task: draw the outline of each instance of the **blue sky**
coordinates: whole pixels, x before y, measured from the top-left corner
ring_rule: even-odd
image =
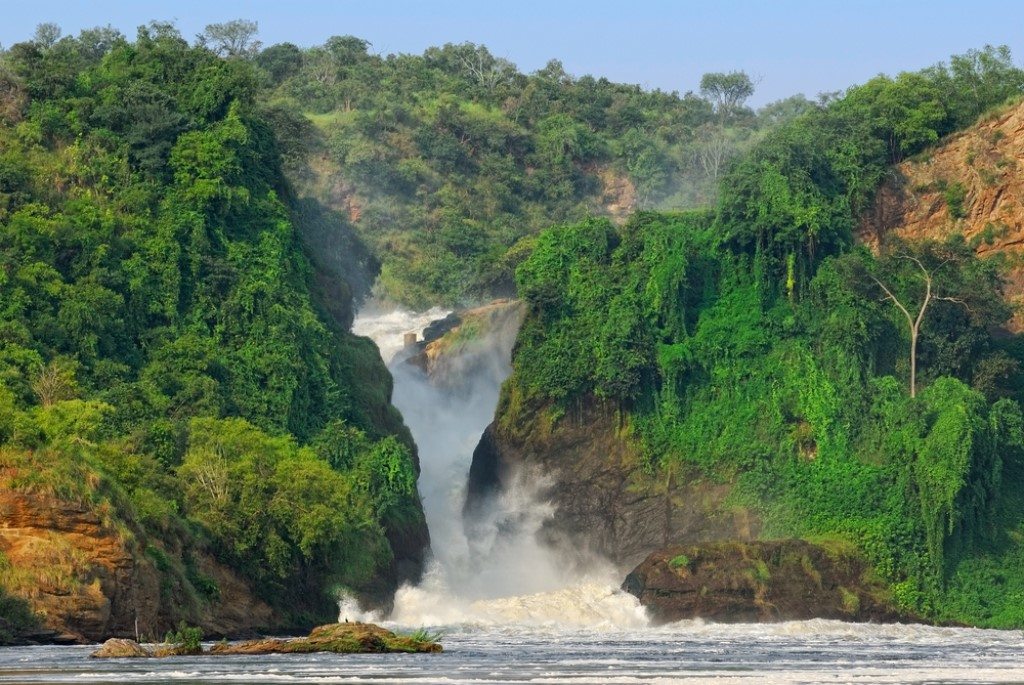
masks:
[[[258,21],[264,44],[287,41],[305,46],[323,42],[328,36],[350,34],[369,40],[377,53],[418,52],[431,45],[467,41],[482,43],[528,72],[541,67],[551,58],[561,59],[570,74],[589,73],[653,88],[683,91],[695,89],[703,72],[742,69],[761,81],[752,104],[760,104],[799,92],[812,96],[819,92],[837,90],[880,73],[919,68],[985,43],[1010,45],[1019,62],[1024,56],[1024,34],[1020,30],[1020,3],[1007,0],[855,1],[807,0],[677,0],[623,0],[603,2],[517,0],[508,2],[437,0],[428,2],[343,0],[312,2],[297,0],[177,0],[170,2],[95,0],[87,2],[44,0],[0,0],[0,43],[6,46],[31,36],[38,22],[56,21],[67,33],[109,23],[133,37],[137,26],[153,19],[173,19],[186,37],[192,37],[207,24],[242,17]]]

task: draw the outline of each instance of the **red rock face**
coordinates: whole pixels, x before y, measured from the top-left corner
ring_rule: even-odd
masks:
[[[116,526],[108,505],[95,506],[8,487],[9,478],[0,478],[0,550],[7,561],[3,576],[7,591],[28,601],[54,639],[83,642],[97,641],[111,637],[159,637],[182,620],[201,626],[208,635],[244,635],[273,625],[271,609],[253,596],[251,590],[237,575],[205,554],[194,554],[197,569],[216,583],[220,597],[205,602],[187,591],[179,574],[161,572],[144,552],[147,544],[160,544],[142,539],[142,533],[122,524]]]
[[[857,233],[858,239],[875,249],[893,236],[912,241],[926,239],[944,240],[954,234],[962,234],[981,256],[1006,255],[1006,297],[1013,304],[1024,302],[1024,144],[1024,107],[1023,103],[1007,109],[946,140],[935,149],[899,165],[880,189],[873,208],[862,220]],[[1017,313],[1010,326],[1016,333],[1024,329],[1024,315]]]
[[[0,547],[19,581],[10,591],[27,598],[48,629],[71,636],[80,641],[95,640],[114,634],[134,634],[135,614],[140,617],[140,629],[155,634],[160,592],[158,576],[148,561],[138,562],[127,541],[101,521],[97,512],[79,503],[63,501],[48,496],[0,489]]]

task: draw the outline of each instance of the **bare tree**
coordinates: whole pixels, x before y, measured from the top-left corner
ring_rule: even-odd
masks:
[[[936,295],[934,288],[934,274],[946,261],[931,271],[926,268],[920,259],[909,255],[897,255],[898,258],[909,260],[917,266],[923,277],[925,285],[925,292],[919,308],[915,316],[882,281],[873,275],[869,274],[872,279],[884,292],[886,296],[883,300],[891,300],[906,318],[911,338],[910,353],[910,397],[916,397],[917,348],[921,326],[924,320],[927,309],[934,300],[941,300],[955,302],[966,307],[966,303],[962,300],[956,298]]]
[[[304,69],[311,79],[322,87],[327,88],[335,85],[338,78],[338,69],[336,63],[326,51],[320,48],[315,48],[306,55],[304,61]]]
[[[69,364],[54,360],[42,369],[30,385],[43,407],[48,407],[58,402],[74,398],[77,393],[77,386],[74,370]]]
[[[492,90],[499,85],[510,80],[515,71],[514,65],[507,60],[493,57],[485,47],[468,44],[457,54],[461,66],[468,78],[487,90]]]
[[[724,129],[719,126],[709,124],[700,128],[701,135],[696,144],[696,149],[697,160],[707,179],[713,183],[716,183],[728,159],[731,148]]]

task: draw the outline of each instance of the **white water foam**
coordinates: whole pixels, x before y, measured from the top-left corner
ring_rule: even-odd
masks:
[[[382,312],[379,308],[360,313],[352,330],[375,339],[389,365],[395,381],[393,403],[399,408],[416,441],[421,461],[420,491],[432,541],[432,559],[419,586],[399,588],[388,623],[405,626],[469,624],[495,626],[510,625],[604,629],[647,626],[646,613],[634,597],[618,590],[612,572],[593,561],[583,574],[538,542],[537,533],[554,510],[537,496],[544,484],[542,475],[521,473],[466,527],[462,513],[473,450],[493,417],[502,383],[511,371],[510,354],[515,331],[489,331],[464,353],[475,372],[453,392],[432,383],[419,368],[395,360],[405,332],[419,332],[433,320],[448,314],[437,308],[419,314],[402,310]],[[458,373],[457,362],[448,368],[448,373]],[[345,611],[357,614],[350,604]]]
[[[438,306],[423,312],[414,312],[400,308],[388,309],[374,303],[370,303],[360,311],[352,326],[352,330],[354,334],[371,338],[377,344],[384,362],[389,365],[396,355],[404,346],[404,333],[415,332],[419,334],[434,320],[442,319],[451,312]]]

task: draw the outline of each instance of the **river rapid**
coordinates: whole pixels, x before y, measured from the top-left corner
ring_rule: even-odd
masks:
[[[715,683],[719,685],[747,683],[1024,683],[1024,637],[1020,632],[902,626],[858,625],[827,621],[810,621],[767,625],[716,625],[688,622],[665,627],[617,630],[534,624],[493,625],[466,623],[446,627],[442,641],[446,651],[435,655],[320,655],[189,657],[160,660],[88,660],[89,647],[37,647],[0,649],[0,683],[395,683]]]
[[[853,624],[820,620],[750,625],[721,625],[692,620],[654,628],[636,598],[617,590],[621,578],[595,560],[582,569],[568,565],[537,543],[536,532],[552,510],[536,497],[538,473],[522,479],[467,526],[462,518],[466,479],[474,447],[493,415],[501,383],[510,372],[509,351],[514,331],[495,331],[475,353],[485,355],[489,363],[473,365],[474,377],[456,393],[437,388],[417,369],[401,362],[402,333],[421,330],[447,312],[437,309],[419,314],[397,311],[361,313],[354,326],[355,332],[375,338],[395,377],[394,399],[417,441],[421,462],[420,488],[432,540],[432,558],[421,584],[399,589],[391,616],[365,612],[350,600],[339,605],[339,620],[373,620],[395,630],[429,629],[440,633],[444,653],[420,655],[307,655],[191,657],[151,660],[89,660],[90,647],[33,647],[0,649],[0,683],[576,683],[1019,683],[1024,685],[1024,632],[902,625]]]

